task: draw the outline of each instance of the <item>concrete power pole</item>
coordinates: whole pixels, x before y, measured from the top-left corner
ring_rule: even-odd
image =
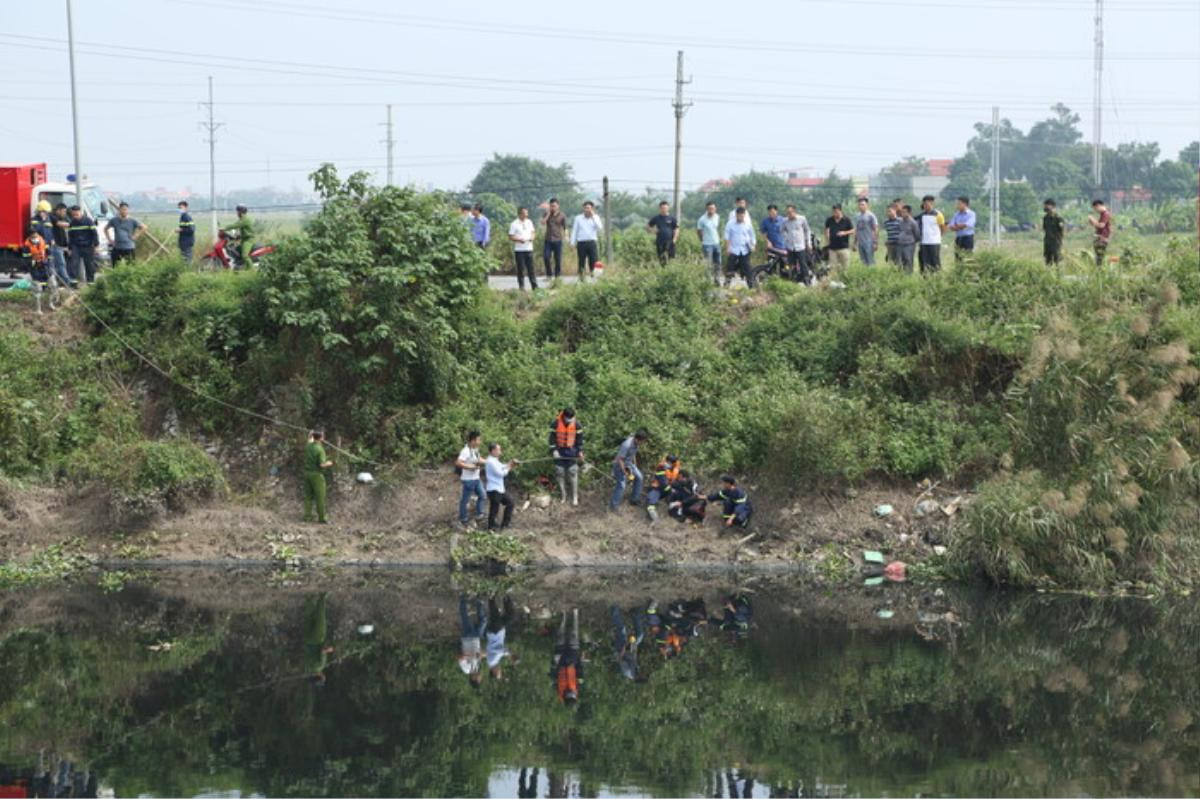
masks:
[[[73,137],[74,179],[76,195],[76,202],[82,209],[84,205],[82,193],[82,181],[83,177],[81,169],[79,129],[77,107],[76,80],[72,6],[72,0],[66,0],[70,82]],[[100,209],[85,209],[86,213],[96,214]]]
[[[1103,0],[1095,0],[1094,76],[1093,132],[1092,177],[1094,186],[1098,194],[1102,183],[1102,80],[1103,58]]]
[[[675,84],[675,96],[673,104],[675,119],[674,172],[673,197],[672,208],[675,214],[679,215],[681,166],[682,128],[682,120],[686,110],[692,103],[683,103],[683,87],[692,80],[684,81],[683,73],[684,54],[682,50],[677,52],[677,72]]]
[[[992,157],[991,161],[992,181],[990,199],[990,242],[992,246],[998,246],[1000,239],[1000,182],[999,153],[1000,149],[999,122],[999,107],[994,106],[992,110]]]
[[[207,80],[208,90],[208,101],[200,105],[207,107],[207,122],[201,123],[202,128],[206,130],[207,134],[206,140],[209,146],[210,166],[210,214],[212,239],[216,240],[218,233],[218,228],[215,183],[215,154],[216,132],[223,124],[214,121],[213,79],[210,75]]]
[[[602,183],[602,201],[604,236],[604,262],[607,267],[611,267],[613,262],[612,241],[610,215],[610,203],[609,180],[608,176],[604,176]]]
[[[387,185],[392,187],[394,175],[394,141],[392,115],[392,104],[386,106],[387,113],[386,130],[386,137],[385,141],[386,145],[387,171]]]

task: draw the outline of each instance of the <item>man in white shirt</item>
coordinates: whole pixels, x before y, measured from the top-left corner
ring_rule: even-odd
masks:
[[[786,208],[785,218],[782,227],[782,231],[787,252],[787,262],[793,273],[793,277],[801,282],[808,283],[810,274],[809,270],[808,253],[811,231],[808,221],[803,215],[798,214],[796,206],[789,204]]]
[[[506,464],[500,460],[502,449],[500,443],[491,443],[488,449],[489,455],[485,462],[485,473],[487,485],[487,495],[489,500],[488,531],[497,530],[496,519],[502,505],[504,509],[503,516],[499,528],[503,529],[509,526],[513,512],[513,504],[505,489],[505,479],[512,468],[520,463],[517,459],[511,460]]]
[[[471,497],[475,497],[476,522],[482,522],[485,518],[483,506],[485,494],[480,475],[480,467],[483,461],[479,451],[481,435],[478,431],[473,430],[468,433],[466,442],[454,464],[459,473],[462,488],[459,505],[459,523],[465,527],[468,522],[468,510]]]
[[[488,623],[488,618],[481,599],[475,599],[475,620],[471,619],[468,607],[468,601],[466,595],[459,595],[459,612],[461,629],[460,646],[460,653],[456,660],[460,670],[467,676],[472,687],[479,688],[483,674],[479,664],[483,656],[481,641]]]
[[[486,638],[485,650],[487,665],[493,679],[503,680],[501,664],[504,658],[508,657],[515,666],[520,660],[506,645],[506,628],[516,612],[511,597],[505,595],[502,610],[494,598],[490,598],[488,603],[489,611],[485,634]]]
[[[579,277],[581,281],[585,279],[585,266],[590,274],[594,275],[594,268],[598,258],[598,240],[602,225],[601,220],[594,214],[594,204],[590,201],[584,201],[581,215],[576,216],[573,224],[570,238],[577,251]]]
[[[941,267],[941,261],[940,257],[942,236],[946,227],[945,219],[941,211],[934,207],[935,198],[931,195],[925,195],[922,200],[922,209],[917,219],[921,233],[919,252],[920,267],[923,274],[939,271]]]
[[[735,207],[728,213],[728,223],[734,223],[736,220],[736,216],[738,209],[746,211],[746,219],[749,223],[751,219],[748,208],[747,201],[742,197],[735,197]]]
[[[709,201],[706,205],[705,214],[700,217],[697,222],[697,233],[701,243],[704,260],[710,262],[714,281],[719,287],[720,283],[721,262],[719,216],[715,202]]]
[[[750,257],[756,246],[756,238],[754,227],[747,219],[747,211],[743,206],[735,209],[735,221],[727,223],[724,233],[727,258],[724,283],[726,288],[730,287],[732,275],[740,272],[748,287],[753,287],[753,276],[751,272]]]
[[[533,258],[533,243],[535,236],[535,229],[526,207],[519,207],[518,216],[511,224],[508,233],[508,238],[513,243],[513,247],[519,290],[524,290],[524,278],[527,273],[532,291],[538,288],[534,271]]]

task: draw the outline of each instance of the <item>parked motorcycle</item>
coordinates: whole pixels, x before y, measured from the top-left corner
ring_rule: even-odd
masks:
[[[238,250],[238,238],[235,232],[222,229],[218,231],[218,237],[209,251],[202,256],[199,262],[200,269],[205,271],[236,270],[247,268],[247,265],[242,263]],[[261,245],[251,244],[248,251],[249,267],[258,267],[261,258],[275,251],[275,245]]]

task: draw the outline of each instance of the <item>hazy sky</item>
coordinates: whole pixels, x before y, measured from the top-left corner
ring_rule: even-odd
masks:
[[[304,187],[306,174],[322,160],[384,176],[384,105],[394,103],[396,181],[456,188],[467,183],[490,152],[516,152],[572,164],[587,189],[607,173],[621,189],[670,185],[675,51],[685,50],[690,107],[684,120],[684,187],[750,169],[808,168],[864,175],[903,156],[952,157],[961,153],[975,121],[989,120],[993,103],[1024,130],[1060,99],[1082,113],[1085,135],[1091,132],[1093,5],[1092,0],[983,0],[951,3],[902,0],[751,2],[430,3],[299,0],[74,0],[84,171],[111,190],[126,191],[159,186],[208,192],[208,151],[199,125],[208,74],[216,80],[218,189],[260,186]],[[1157,140],[1170,157],[1200,134],[1200,0],[1106,0],[1104,141]],[[0,0],[0,92],[8,112],[0,116],[0,161],[48,160],[54,177],[70,171],[71,143],[65,0],[28,3]]]

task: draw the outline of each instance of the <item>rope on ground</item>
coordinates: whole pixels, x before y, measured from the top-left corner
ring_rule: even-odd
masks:
[[[237,412],[260,420],[276,426],[306,433],[310,432],[310,428],[268,416],[208,394],[182,382],[166,371],[122,337],[115,329],[84,301],[80,290],[78,299],[83,308],[110,333],[117,341],[151,369],[170,382],[205,400]],[[325,440],[324,445],[335,451],[344,454],[347,458],[387,469],[391,466],[345,450]]]

